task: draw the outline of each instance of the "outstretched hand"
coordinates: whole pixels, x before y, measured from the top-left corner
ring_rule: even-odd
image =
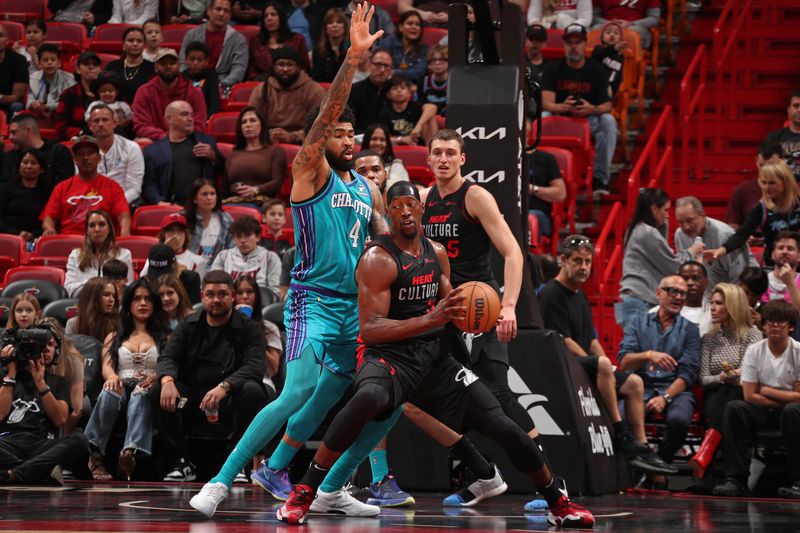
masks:
[[[379,30],[374,34],[370,34],[370,22],[374,14],[374,6],[370,6],[366,1],[358,4],[352,14],[350,28],[350,50],[357,56],[365,51],[370,49],[375,42],[384,34],[383,30]]]

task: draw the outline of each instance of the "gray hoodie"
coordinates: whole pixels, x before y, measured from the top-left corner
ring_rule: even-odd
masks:
[[[645,223],[640,223],[635,226],[630,235],[624,253],[622,271],[622,277],[620,283],[620,294],[627,294],[656,305],[655,292],[661,280],[666,276],[677,274],[680,265],[691,258],[690,253],[684,250],[676,255],[670,247],[666,238],[668,229],[666,224],[656,228]]]

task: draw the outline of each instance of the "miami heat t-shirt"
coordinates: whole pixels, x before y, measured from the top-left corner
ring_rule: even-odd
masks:
[[[118,235],[119,233],[118,216],[130,210],[124,195],[124,191],[118,183],[103,175],[99,175],[91,181],[84,180],[76,175],[58,184],[55,188],[48,202],[40,216],[40,221],[49,216],[57,222],[59,234],[83,234],[86,216],[90,210],[103,210],[111,214]]]

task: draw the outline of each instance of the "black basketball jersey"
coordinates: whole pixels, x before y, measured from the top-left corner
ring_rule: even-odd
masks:
[[[475,184],[466,180],[458,190],[442,198],[436,186],[431,187],[425,206],[422,221],[426,236],[440,243],[446,248],[451,268],[451,281],[454,287],[468,281],[480,281],[493,283],[494,279],[490,263],[490,251],[491,241],[479,221],[470,216],[466,211],[465,200],[468,189]]]
[[[401,250],[393,241],[390,235],[385,234],[377,237],[371,241],[370,246],[380,246],[392,256],[397,266],[397,277],[391,287],[391,302],[387,318],[395,320],[403,320],[421,316],[432,310],[438,300],[439,282],[442,272],[433,244],[427,238],[421,237],[422,250],[419,259]]]

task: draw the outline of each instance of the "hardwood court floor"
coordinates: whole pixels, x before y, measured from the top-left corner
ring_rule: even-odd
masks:
[[[213,521],[207,520],[188,506],[188,499],[200,488],[200,484],[96,484],[88,482],[73,482],[64,487],[0,487],[0,531],[29,532],[79,531],[96,532],[184,532],[200,533],[235,532],[288,532],[296,527],[282,524],[274,518],[279,503],[268,498],[260,488],[251,485],[235,487],[230,497],[220,508]],[[675,493],[671,495],[623,494],[577,499],[593,511],[597,520],[596,530],[647,533],[721,532],[728,533],[753,532],[787,533],[800,531],[800,502],[771,499],[721,499]],[[548,529],[544,515],[525,514],[521,508],[526,500],[524,496],[504,495],[480,504],[474,509],[448,509],[440,505],[442,494],[414,494],[418,504],[408,509],[384,509],[379,519],[348,518],[332,515],[310,515],[306,524],[297,529],[298,533],[379,533],[390,532],[439,533],[443,530],[478,532],[515,531],[540,531]]]

